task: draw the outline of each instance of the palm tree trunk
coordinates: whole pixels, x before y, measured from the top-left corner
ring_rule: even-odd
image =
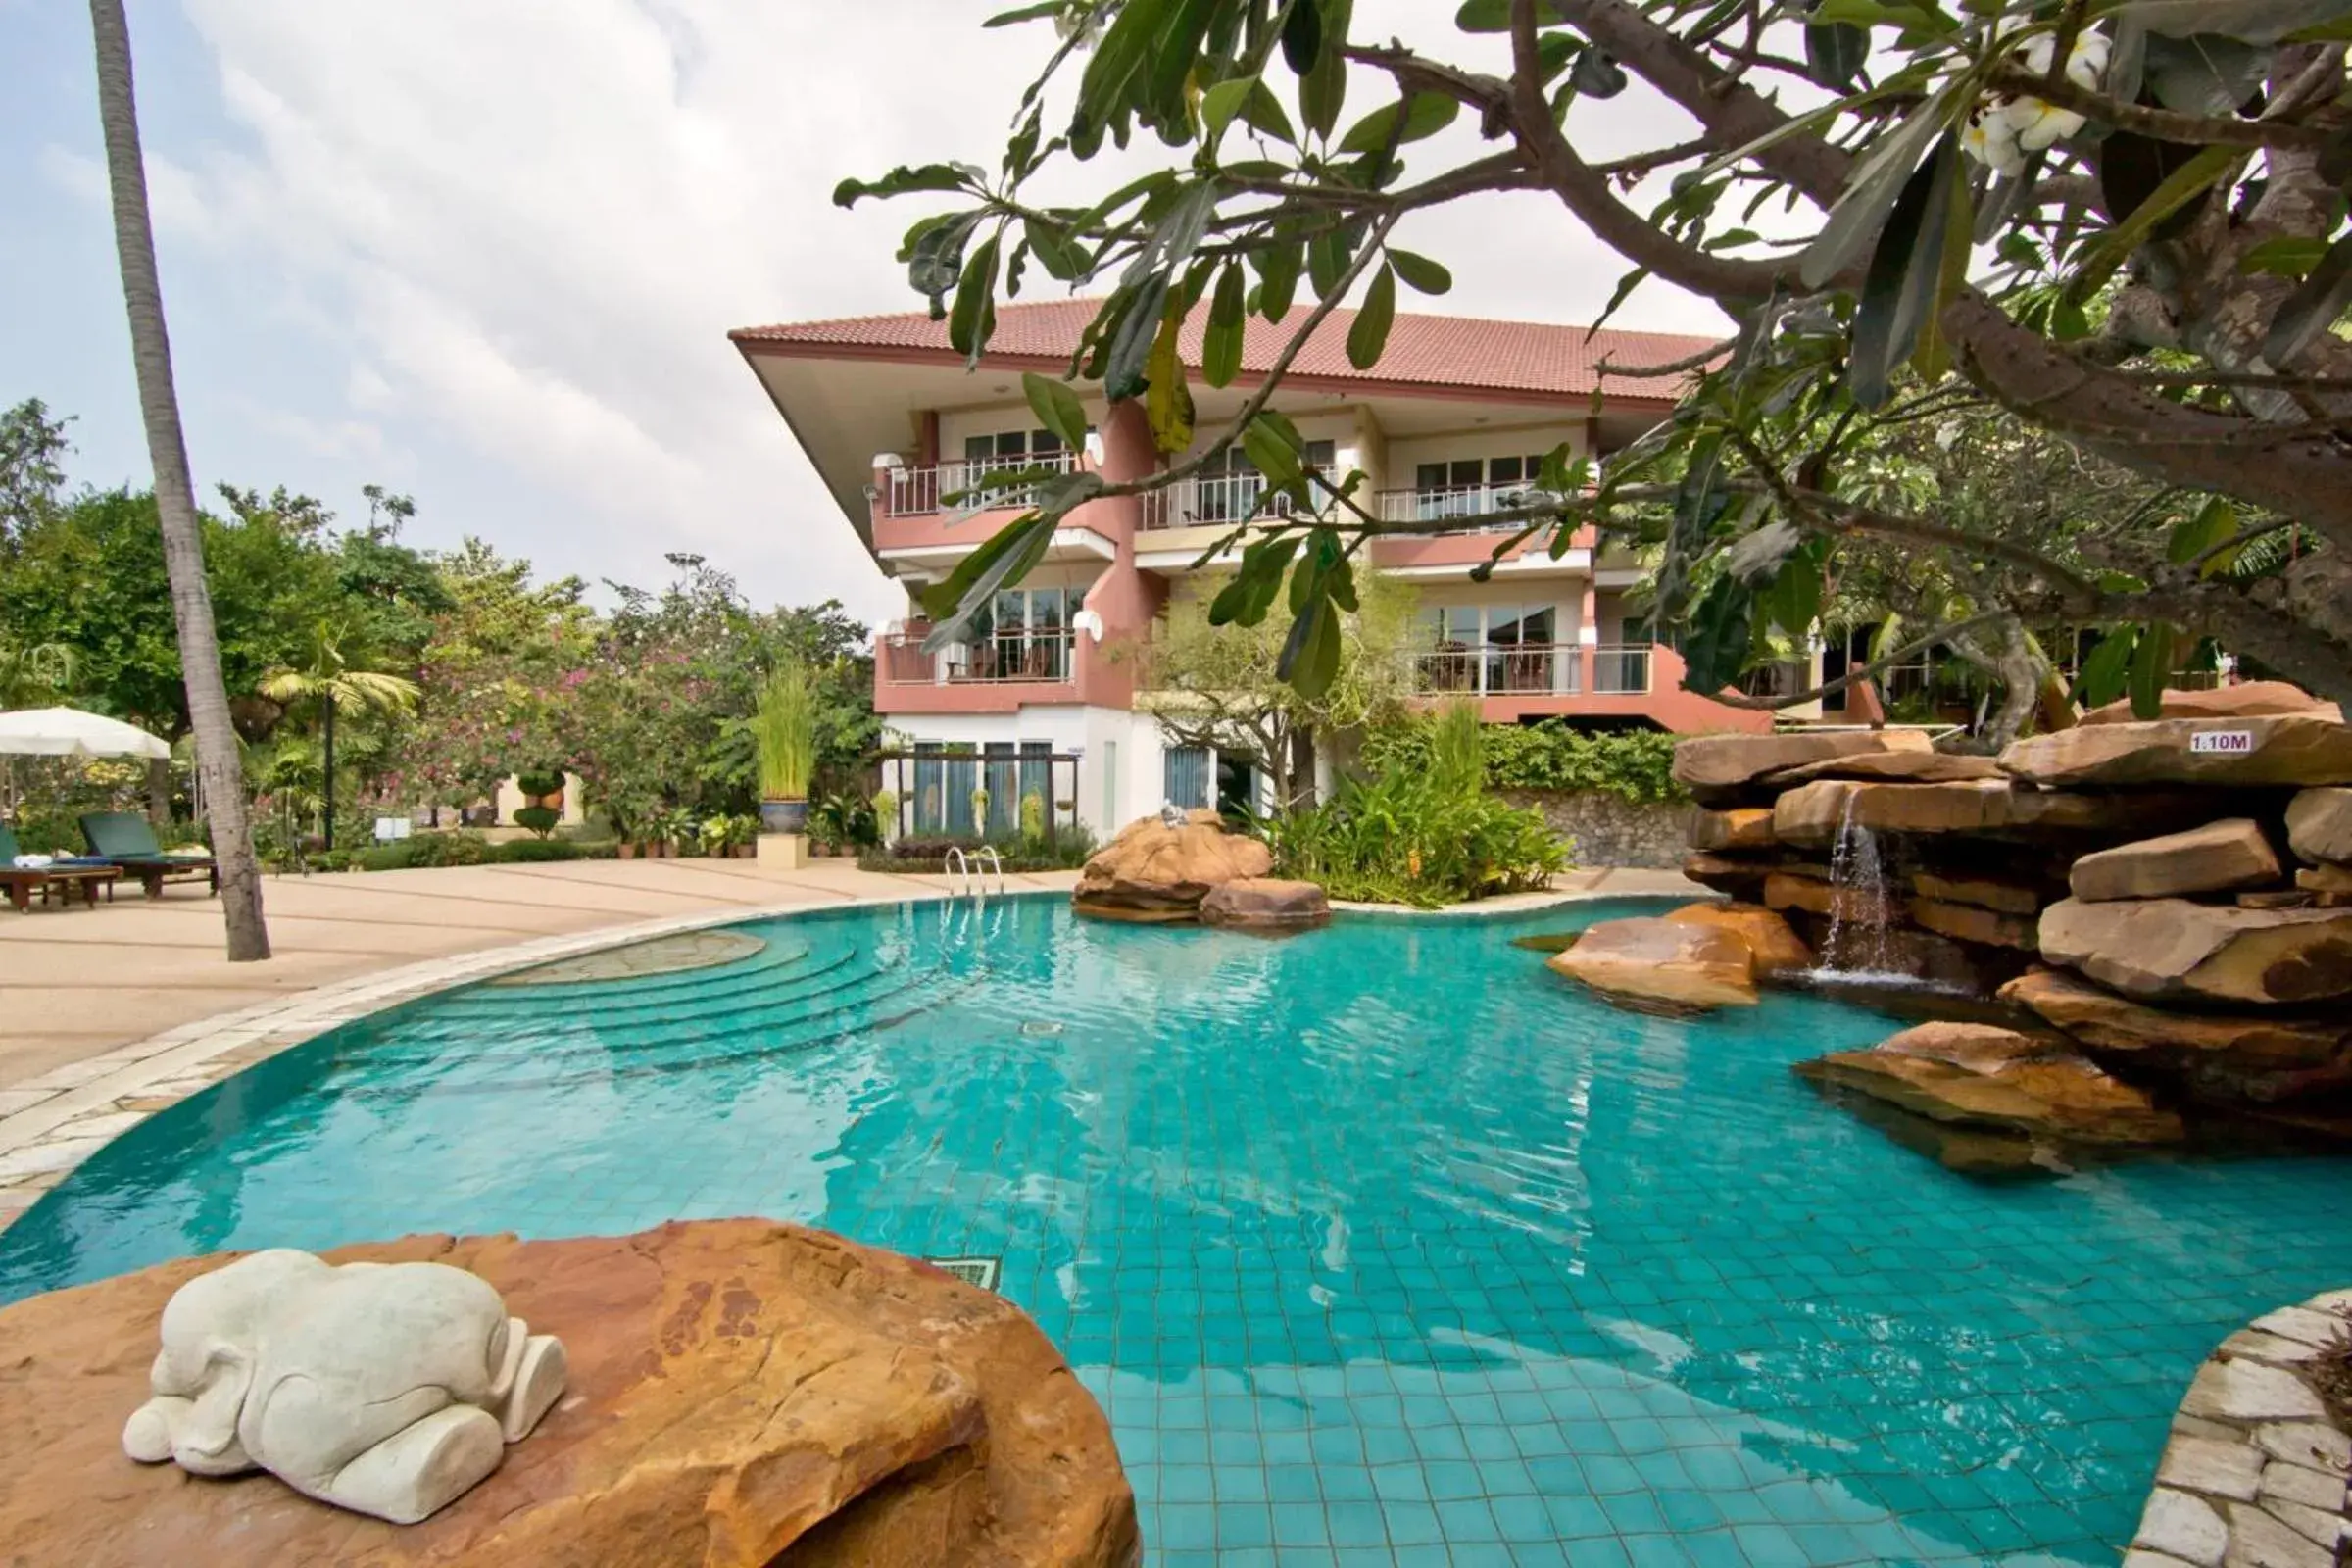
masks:
[[[135,106],[129,34],[122,0],[90,0],[100,109],[109,168],[118,251],[188,704],[215,856],[220,863],[229,960],[266,960],[270,949],[238,751],[229,711],[204,564],[200,525],[176,400],[151,225]]]

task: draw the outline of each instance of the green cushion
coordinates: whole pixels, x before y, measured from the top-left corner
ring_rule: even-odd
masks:
[[[0,823],[0,869],[8,868],[22,852],[12,829]]]
[[[131,812],[115,811],[84,814],[80,819],[81,828],[94,855],[120,858],[160,858],[163,853],[150,825],[144,816]]]

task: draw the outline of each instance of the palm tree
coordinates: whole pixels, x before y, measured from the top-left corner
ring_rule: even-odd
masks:
[[[352,668],[342,651],[340,634],[322,622],[315,629],[312,656],[306,667],[274,670],[260,685],[261,694],[287,707],[314,702],[321,707],[323,719],[324,849],[334,848],[334,750],[335,720],[338,708],[363,712],[396,713],[413,710],[420,693],[416,683],[389,673]]]
[[[122,0],[91,0],[97,80],[119,258],[188,704],[214,853],[220,866],[229,960],[266,960],[270,953],[237,744],[225,690],[205,568],[199,519],[177,405],[152,231],[135,105],[129,32]]]

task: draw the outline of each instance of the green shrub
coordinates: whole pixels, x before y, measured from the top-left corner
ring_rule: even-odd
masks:
[[[526,863],[574,860],[598,856],[599,850],[573,842],[556,839],[533,839],[512,841],[491,847],[490,863]],[[614,852],[607,848],[603,853],[609,855]]]
[[[483,864],[489,860],[492,846],[481,834],[460,830],[419,834],[385,846],[384,850],[405,852],[405,858],[398,861],[399,867],[434,867]]]
[[[1511,806],[1483,790],[1456,788],[1457,778],[1424,765],[1393,765],[1370,781],[1344,776],[1331,800],[1312,808],[1276,815],[1257,824],[1272,850],[1278,874],[1319,883],[1333,898],[1432,907],[1483,897],[1539,889],[1569,863],[1565,848],[1538,811]]]
[[[313,869],[377,871],[484,864],[548,862],[611,857],[614,852],[612,844],[585,844],[560,839],[530,839],[492,844],[477,834],[463,832],[429,833],[355,851],[339,851],[311,859]]]
[[[535,805],[518,808],[514,814],[514,824],[529,830],[543,840],[547,839],[562,822],[562,813],[557,808]]]
[[[515,787],[519,793],[534,800],[556,794],[565,788],[565,780],[561,769],[536,769],[518,774],[515,780]]]
[[[1006,873],[1072,869],[1082,866],[1098,847],[1092,833],[1081,825],[1064,825],[1051,838],[1002,835],[993,840],[931,836],[903,838],[888,846],[866,847],[857,858],[860,869],[902,873],[941,873],[947,868],[948,851],[960,847],[967,857],[986,843],[996,848]]]
[[[1670,774],[1676,735],[1655,731],[1582,731],[1555,721],[1529,726],[1487,725],[1481,736],[1486,783],[1492,788],[1556,791],[1602,791],[1638,804],[1680,804],[1690,798]],[[1427,769],[1436,764],[1437,732],[1446,715],[1415,715],[1375,729],[1366,737],[1362,760],[1375,774],[1395,769]]]

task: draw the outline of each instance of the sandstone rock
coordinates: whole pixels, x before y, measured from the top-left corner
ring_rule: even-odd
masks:
[[[2325,865],[2297,868],[2296,877],[2297,888],[2314,894],[2338,896],[2352,894],[2352,867]]]
[[[1833,845],[1847,823],[1879,833],[1974,836],[2019,839],[2130,831],[2155,815],[2177,815],[2184,807],[2171,800],[2158,805],[2132,799],[2015,789],[2007,780],[1979,780],[1937,784],[1875,783],[1823,778],[1782,794],[1774,805],[1774,833],[1785,844],[1814,848]]]
[[[1922,928],[1957,940],[2029,952],[2037,950],[2036,922],[2032,917],[2004,913],[1978,906],[1952,903],[1927,898],[1915,898],[1907,904],[1911,919]]]
[[[1835,1053],[1797,1066],[1812,1081],[1872,1096],[1934,1120],[2089,1143],[2133,1145],[2171,1143],[2183,1136],[2180,1118],[2157,1107],[2144,1092],[2116,1079],[2066,1046],[1991,1025],[1931,1022],[1903,1031],[1869,1050]]]
[[[2078,969],[2124,994],[2145,1000],[2182,999],[2229,1003],[2296,1004],[2352,995],[2352,910],[2254,910],[2169,899],[2092,903],[2070,898],[2048,907],[2039,918],[2039,946],[2044,959]]]
[[[1327,923],[1332,913],[1324,890],[1313,883],[1270,878],[1238,878],[1211,889],[1200,901],[1200,917],[1204,924],[1231,928],[1282,932],[1300,930]]]
[[[2088,725],[2015,742],[2000,755],[2000,766],[2013,777],[2043,786],[2117,786],[2175,783],[2243,786],[2303,786],[2352,783],[2352,726],[2302,713],[2227,720],[2172,719]],[[2239,752],[2193,752],[2194,735],[2242,732],[2249,737],[2250,750]]]
[[[2205,690],[2167,689],[2161,693],[2159,718],[2226,718],[2284,714],[2306,714],[2340,721],[2341,715],[2337,705],[2321,701],[2286,681],[2256,681]],[[2077,721],[2082,725],[2099,725],[2136,721],[2128,698],[2089,710]]]
[[[1753,956],[1748,942],[1729,929],[1654,917],[1603,921],[1587,929],[1572,948],[1547,959],[1547,967],[1587,985],[1609,1001],[1633,1010],[1684,1015],[1726,1005],[1752,1005],[1759,1000],[1753,981]]]
[[[2285,820],[2290,846],[2296,855],[2311,861],[2352,864],[2352,788],[2313,788],[2299,792],[2286,808]]]
[[[2083,856],[2073,863],[2069,882],[2075,898],[2092,902],[2159,898],[2234,889],[2277,881],[2280,874],[2279,861],[2259,825],[2248,818],[2228,818],[2186,831],[2134,842]]]
[[[2046,902],[2035,888],[2021,883],[1996,878],[1944,876],[1923,871],[1913,874],[1912,887],[1922,897],[1945,904],[1968,905],[2004,913],[2031,916],[2036,914]]]
[[[0,1468],[0,1537],[12,1561],[90,1568],[271,1564],[275,1568],[492,1564],[814,1568],[818,1565],[1125,1565],[1139,1560],[1136,1511],[1102,1412],[1044,1336],[1011,1303],[917,1263],[817,1232],[754,1219],[672,1224],[632,1237],[544,1242],[428,1237],[338,1250],[332,1261],[440,1260],[480,1273],[530,1322],[563,1335],[572,1368],[568,1394],[490,1478],[423,1524],[398,1528],[312,1503],[267,1476],[223,1483],[132,1464],[117,1447],[123,1415],[144,1397],[159,1312],[172,1289],[221,1259],[180,1260],[0,1309],[10,1374],[0,1380],[0,1429],[10,1433],[10,1461]]]
[[[1750,949],[1754,975],[1764,979],[1786,978],[1811,970],[1816,962],[1813,953],[1781,914],[1767,907],[1741,903],[1709,902],[1686,906],[1664,916],[1668,921],[1719,928],[1739,936]]]
[[[2124,998],[2067,971],[2035,968],[2001,987],[1999,997],[2027,1008],[2088,1048],[2113,1055],[2127,1054],[2145,1060],[2152,1069],[2182,1080],[2205,1098],[2261,1104],[2278,1103],[2352,1087],[2352,1018],[2303,1018],[2235,1014],[2198,1014],[2155,1007]]]
[[[1810,762],[1766,775],[1760,782],[1770,788],[1785,789],[1823,778],[1868,781],[1937,783],[1987,779],[2001,776],[1998,764],[1989,757],[1945,754],[1929,751],[1898,751],[1861,754]]]
[[[1690,837],[1692,848],[1702,852],[1725,850],[1767,849],[1774,844],[1772,808],[1743,808],[1717,811],[1698,807],[1693,810]]]
[[[1686,877],[1712,890],[1739,896],[1754,895],[1761,888],[1766,877],[1774,868],[1770,862],[1751,860],[1710,853],[1698,853],[1688,857],[1681,869]]]
[[[1869,922],[1877,920],[1888,912],[1889,903],[1862,889],[1838,889],[1824,879],[1799,875],[1778,869],[1765,878],[1763,898],[1767,908],[1777,911],[1799,910],[1821,916]]]
[[[1167,828],[1156,815],[1133,822],[1086,863],[1072,897],[1079,912],[1151,924],[1194,919],[1208,891],[1234,879],[1266,877],[1272,867],[1272,856],[1263,842],[1226,831],[1214,810],[1196,809],[1181,828]]]
[[[2317,897],[2312,891],[2301,889],[2265,889],[2239,892],[2233,896],[2233,902],[2240,907],[2255,909],[2277,909],[2309,907],[2317,905]]]
[[[1810,762],[1873,753],[1929,752],[1933,748],[1924,731],[1891,730],[1760,735],[1732,734],[1696,737],[1677,744],[1672,774],[1704,806],[1735,804],[1744,788],[1767,775]]]

